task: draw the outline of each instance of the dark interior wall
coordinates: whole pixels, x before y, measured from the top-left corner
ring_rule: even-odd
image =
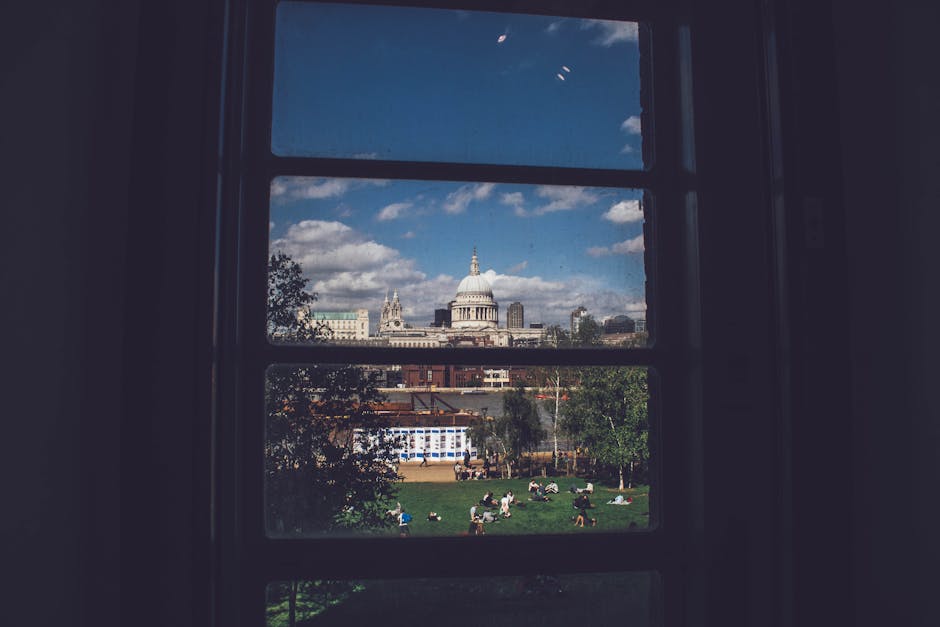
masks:
[[[78,625],[87,614],[110,626],[118,624],[120,521],[119,452],[123,333],[127,320],[124,289],[128,215],[127,196],[133,108],[138,2],[23,3],[0,10],[0,141],[3,220],[0,271],[3,297],[0,318],[3,340],[2,404],[4,421],[0,461],[4,499],[0,519],[4,566],[11,569],[0,587],[5,624]]]
[[[884,3],[867,8],[850,1],[836,0],[834,6],[847,237],[850,269],[853,396],[853,494],[855,624],[940,625],[940,612],[934,599],[940,581],[937,496],[940,492],[940,403],[937,398],[940,298],[940,249],[935,241],[940,230],[940,126],[940,74],[936,70],[940,44],[935,30],[940,23],[940,9],[929,3]]]
[[[54,1],[4,6],[0,20],[0,64],[3,238],[2,250],[3,428],[0,473],[3,482],[2,563],[10,571],[0,587],[5,624],[66,625],[204,625],[205,538],[208,534],[204,487],[195,479],[207,475],[205,395],[208,387],[204,338],[208,333],[208,294],[202,279],[212,255],[203,206],[206,193],[205,157],[214,129],[205,125],[212,86],[210,65],[220,46],[208,24],[211,2],[145,3],[135,1]]]

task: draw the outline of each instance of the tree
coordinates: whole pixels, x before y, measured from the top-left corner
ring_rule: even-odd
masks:
[[[391,521],[385,514],[385,503],[395,497],[395,484],[400,478],[394,466],[396,441],[387,434],[372,406],[383,398],[370,378],[358,366],[279,366],[270,368],[266,376],[267,432],[265,451],[266,507],[268,528],[289,533],[325,532],[340,529],[368,529],[387,525]]]
[[[395,484],[400,478],[393,464],[395,442],[386,432],[372,408],[384,398],[378,391],[373,379],[357,366],[274,366],[269,368],[265,379],[267,426],[265,445],[265,491],[267,528],[292,533],[303,533],[380,527],[391,522],[385,514],[385,503],[395,497]],[[271,256],[269,279],[268,329],[276,329],[278,339],[285,341],[319,341],[323,339],[322,329],[308,324],[296,313],[307,310],[317,295],[309,293],[299,265],[285,254]]]
[[[503,394],[503,412],[501,416],[492,420],[484,419],[471,426],[469,433],[471,439],[479,444],[491,443],[501,451],[506,465],[506,478],[512,478],[512,463],[518,460],[522,453],[530,450],[539,443],[544,436],[544,430],[539,419],[538,410],[534,400],[527,395],[524,387],[520,384],[517,388]]]
[[[536,367],[528,369],[528,378],[531,384],[548,393],[542,404],[543,409],[552,419],[549,435],[552,437],[554,456],[554,468],[558,468],[559,460],[558,435],[561,425],[561,401],[566,398],[571,386],[577,379],[578,370],[574,368],[554,366],[555,367]]]
[[[266,316],[269,337],[281,342],[315,342],[327,339],[333,334],[330,328],[321,323],[311,323],[311,306],[317,299],[317,293],[307,291],[308,280],[303,275],[301,266],[284,253],[278,252],[270,256],[268,270],[268,304]]]
[[[634,367],[606,368],[587,368],[582,371],[580,386],[574,391],[565,413],[563,427],[567,432],[578,435],[599,462],[612,465],[618,470],[620,491],[624,489],[626,473],[628,487],[632,487],[637,466],[645,464],[648,458],[648,386],[646,369]]]
[[[578,326],[577,331],[571,335],[571,344],[575,346],[595,346],[601,343],[600,339],[603,332],[603,327],[590,315],[581,316]]]
[[[571,344],[571,340],[570,335],[564,328],[557,324],[553,324],[546,328],[545,335],[545,340],[542,345],[546,347],[556,348],[563,347],[569,347]]]

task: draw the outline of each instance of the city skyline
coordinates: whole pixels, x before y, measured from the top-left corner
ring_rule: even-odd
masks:
[[[505,326],[506,307],[515,300],[524,304],[527,323],[557,324],[566,328],[571,310],[583,304],[598,321],[619,314],[645,319],[645,278],[641,191],[626,189],[362,179],[280,177],[271,184],[270,251],[288,253],[302,268],[311,290],[318,293],[317,310],[334,312],[367,308],[374,324],[386,293],[398,289],[406,322],[422,327],[434,320],[434,310],[445,307],[454,298],[459,281],[468,274],[473,246],[478,248],[481,274],[488,280],[500,305],[500,326]]]

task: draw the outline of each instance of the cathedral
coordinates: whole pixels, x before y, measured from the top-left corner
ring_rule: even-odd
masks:
[[[540,328],[499,328],[499,306],[493,295],[492,287],[480,271],[476,248],[474,248],[470,263],[469,274],[462,279],[458,285],[455,297],[449,304],[450,326],[435,327],[431,326],[417,328],[406,325],[402,315],[402,308],[397,289],[390,302],[387,293],[383,303],[378,330],[378,337],[386,338],[390,346],[427,348],[431,347],[472,346],[484,347],[537,346],[544,340],[545,330]]]

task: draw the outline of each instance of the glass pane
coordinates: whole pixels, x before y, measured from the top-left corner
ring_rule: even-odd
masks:
[[[643,530],[650,526],[649,371],[641,367],[459,366],[406,364],[382,366],[281,365],[269,368],[266,381],[267,427],[265,450],[266,525],[271,537],[306,537],[322,535],[435,536],[584,533]]]
[[[654,624],[653,616],[661,613],[656,594],[660,579],[655,572],[629,572],[463,578],[363,580],[347,581],[328,580],[275,582],[266,586],[267,627],[288,627],[292,611],[297,625],[335,626],[362,625],[390,625],[394,626],[444,624],[456,627],[569,627],[576,625],[643,627]]]
[[[651,203],[647,193],[630,189],[399,180],[281,177],[271,183],[268,337],[279,342],[325,342],[367,346],[430,347],[646,346],[645,208]]]
[[[436,9],[293,2],[279,2],[277,11],[272,149],[276,155],[635,169],[642,167],[638,23]]]

